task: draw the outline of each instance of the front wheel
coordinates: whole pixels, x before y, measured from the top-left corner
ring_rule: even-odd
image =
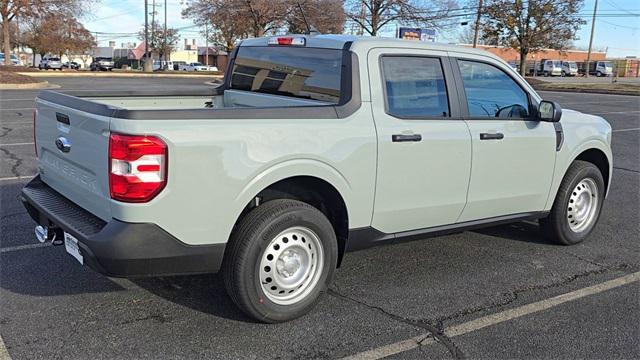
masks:
[[[596,166],[588,162],[576,160],[569,168],[562,181],[550,213],[546,218],[540,219],[539,223],[544,234],[548,239],[563,245],[570,245],[580,243],[591,233],[599,218],[606,190],[602,174]]]
[[[337,246],[336,235],[330,222],[319,210],[305,203],[294,200],[273,200],[265,203],[252,210],[242,220],[234,232],[228,245],[223,263],[223,275],[227,292],[238,307],[249,316],[259,321],[270,323],[288,321],[304,315],[314,307],[320,296],[328,287],[337,264]]]

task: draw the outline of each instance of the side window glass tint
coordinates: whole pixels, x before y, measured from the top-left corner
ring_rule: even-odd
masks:
[[[497,67],[487,64],[478,62],[459,60],[458,63],[463,80],[465,92],[467,100],[469,115],[473,117],[502,118],[525,118],[529,116],[529,106],[527,94],[513,79]]]
[[[395,56],[382,57],[382,66],[387,102],[387,110],[390,115],[401,117],[413,117],[417,118],[434,117],[445,117],[450,116],[449,107],[444,76],[440,60],[436,58],[408,57]]]

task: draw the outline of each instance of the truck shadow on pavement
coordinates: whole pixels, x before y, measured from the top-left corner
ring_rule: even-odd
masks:
[[[174,303],[191,309],[196,311],[231,320],[256,323],[255,321],[245,315],[236,306],[227,294],[221,274],[205,274],[203,275],[178,276],[149,278],[143,278],[131,279],[131,282],[152,294]]]
[[[546,239],[542,233],[537,222],[531,221],[519,222],[471,231],[476,233],[505,239],[531,243],[551,245],[556,245],[556,244]]]

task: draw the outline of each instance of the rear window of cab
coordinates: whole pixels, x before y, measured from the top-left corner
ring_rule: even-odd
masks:
[[[300,47],[246,47],[239,48],[233,64],[230,88],[232,89],[316,100],[337,104],[340,100],[341,92],[342,62],[343,50]]]

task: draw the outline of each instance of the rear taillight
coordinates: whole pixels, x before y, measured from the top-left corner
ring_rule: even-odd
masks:
[[[111,133],[109,143],[109,184],[111,198],[122,202],[147,202],[154,198],[166,186],[168,154],[166,144],[159,138],[151,136],[127,135]]]
[[[34,109],[33,114],[33,137],[34,147],[36,158],[38,155],[37,143],[36,136],[36,125],[37,113],[37,109]]]

